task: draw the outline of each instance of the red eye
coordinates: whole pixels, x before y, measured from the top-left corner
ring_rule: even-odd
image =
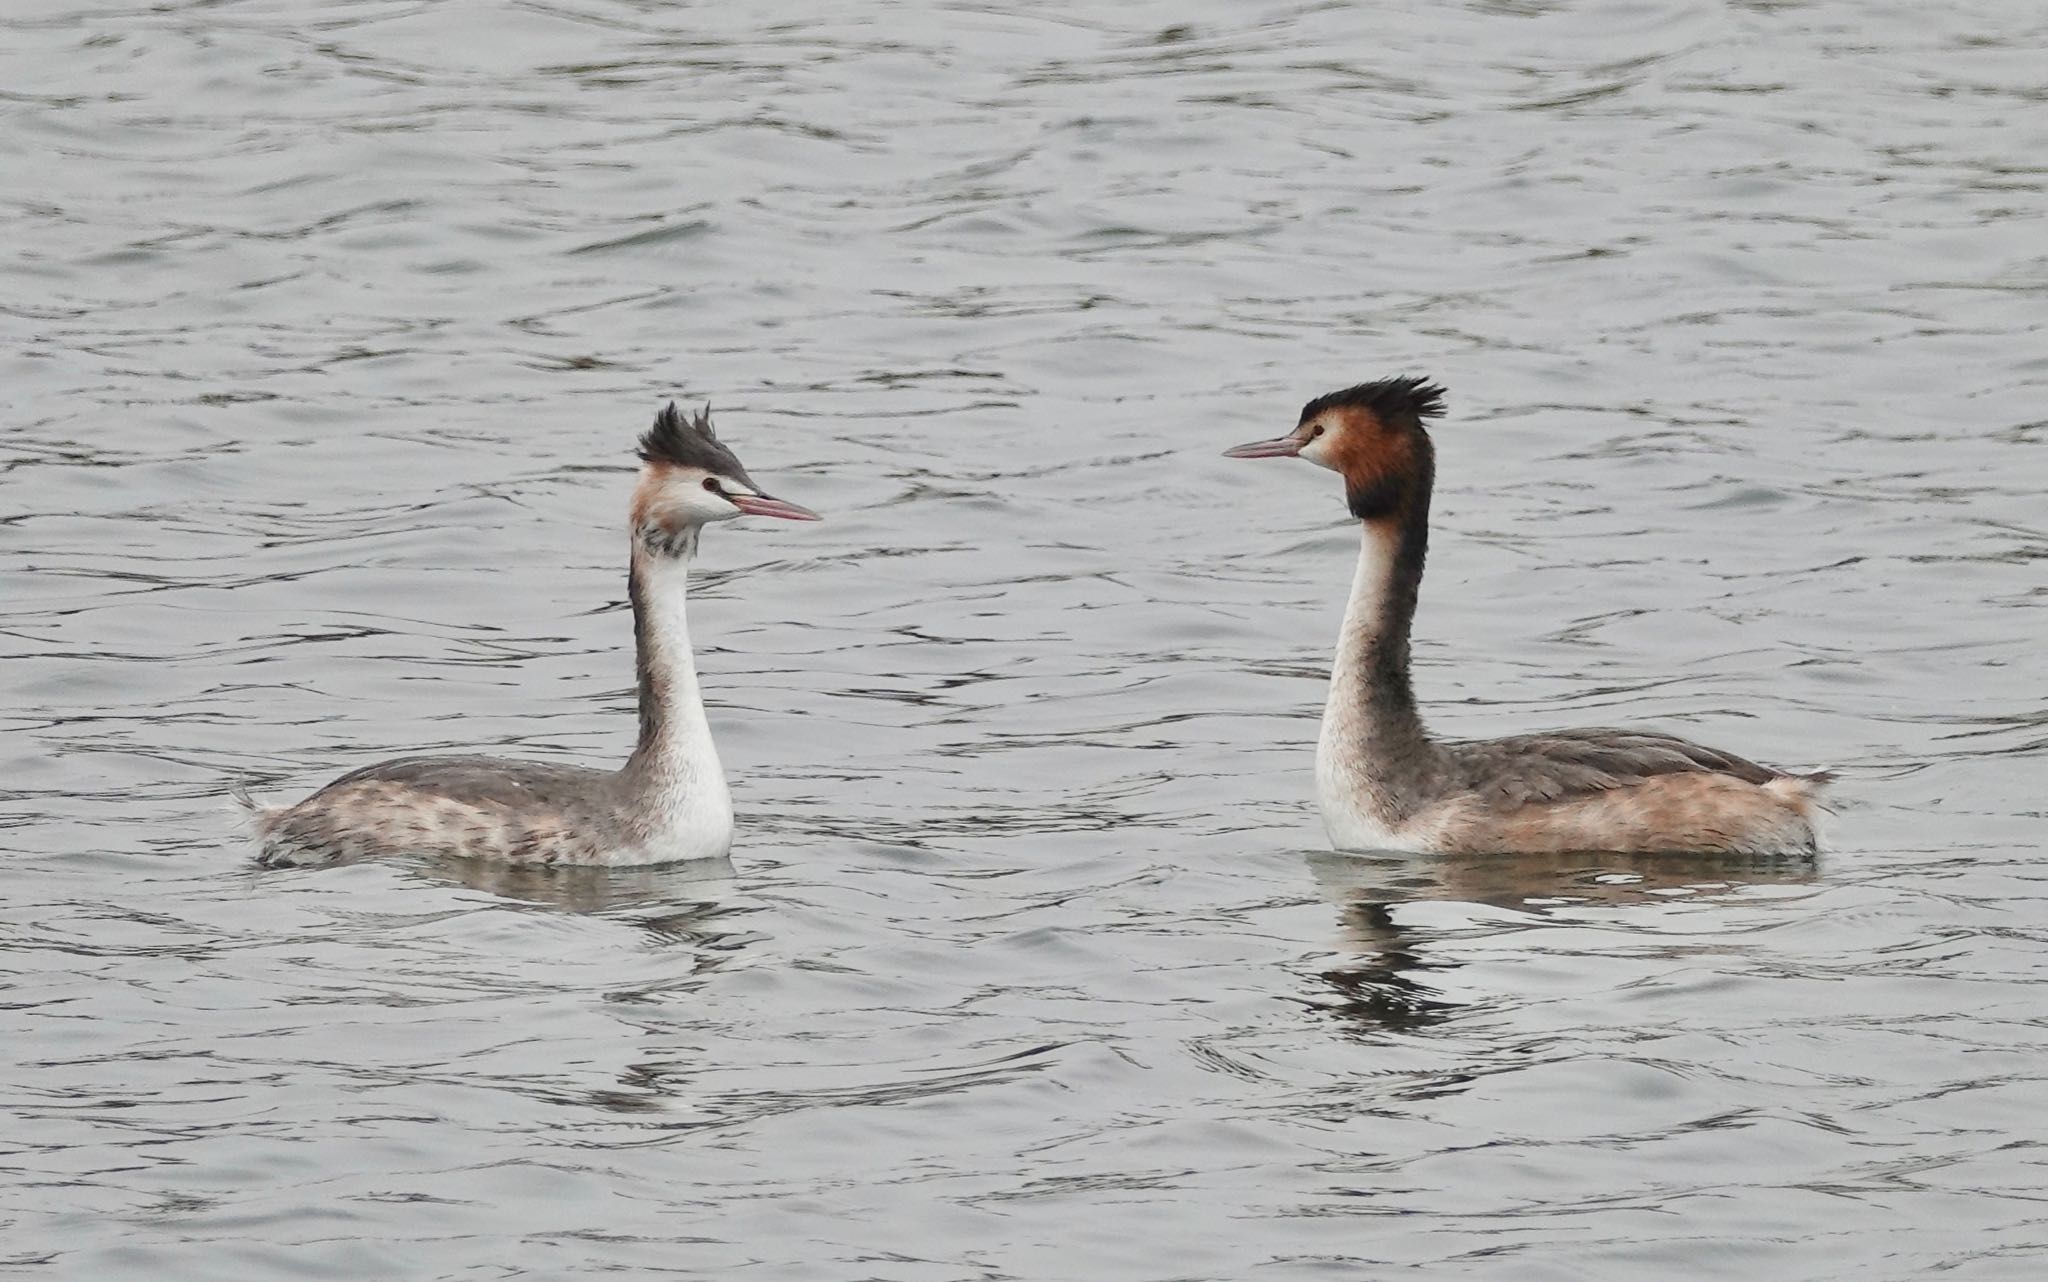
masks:
[[[714,477],[706,477],[702,483],[704,489],[714,494],[723,495],[724,491],[718,479]]]

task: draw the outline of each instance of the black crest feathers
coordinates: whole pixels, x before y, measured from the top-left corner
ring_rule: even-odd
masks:
[[[682,415],[673,400],[657,416],[652,427],[639,439],[638,456],[646,462],[701,468],[709,472],[743,481],[748,479],[736,456],[716,437],[710,418],[709,406],[688,417]]]
[[[1358,385],[1315,398],[1304,405],[1299,422],[1305,423],[1317,415],[1332,408],[1353,407],[1367,409],[1389,423],[1410,423],[1419,425],[1422,420],[1441,416],[1444,412],[1445,389],[1427,378],[1403,376]]]

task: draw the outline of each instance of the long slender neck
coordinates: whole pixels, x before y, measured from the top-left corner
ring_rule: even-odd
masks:
[[[1422,802],[1437,756],[1417,711],[1410,678],[1410,633],[1427,551],[1430,479],[1426,463],[1418,476],[1410,476],[1395,492],[1353,497],[1353,510],[1361,515],[1361,554],[1336,653],[1319,746],[1319,780],[1323,786],[1370,793],[1375,810],[1397,817]]]
[[[685,615],[688,569],[685,557],[647,548],[636,538],[629,573],[629,595],[634,616],[638,688],[639,734],[637,746],[621,773],[637,807],[655,828],[713,823],[721,809],[730,828],[729,796],[703,704]]]

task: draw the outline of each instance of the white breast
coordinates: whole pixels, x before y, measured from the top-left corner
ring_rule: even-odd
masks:
[[[1333,846],[1349,850],[1390,850],[1418,852],[1428,849],[1424,836],[1413,824],[1389,825],[1380,815],[1379,799],[1366,782],[1362,772],[1348,767],[1345,718],[1325,715],[1316,753],[1316,791],[1318,804]]]

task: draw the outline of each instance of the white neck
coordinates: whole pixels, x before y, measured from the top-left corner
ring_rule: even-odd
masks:
[[[632,567],[639,687],[641,738],[623,773],[635,819],[645,828],[647,840],[675,851],[668,858],[709,858],[726,854],[732,833],[732,803],[702,700],[686,618],[688,566],[681,556],[654,554],[636,547]]]
[[[1318,803],[1336,844],[1351,848],[1404,846],[1397,828],[1422,799],[1416,793],[1433,754],[1414,707],[1407,675],[1408,635],[1412,611],[1412,586],[1400,583],[1400,551],[1405,532],[1393,521],[1363,521],[1361,551],[1333,663],[1331,682],[1318,740],[1316,771]]]

